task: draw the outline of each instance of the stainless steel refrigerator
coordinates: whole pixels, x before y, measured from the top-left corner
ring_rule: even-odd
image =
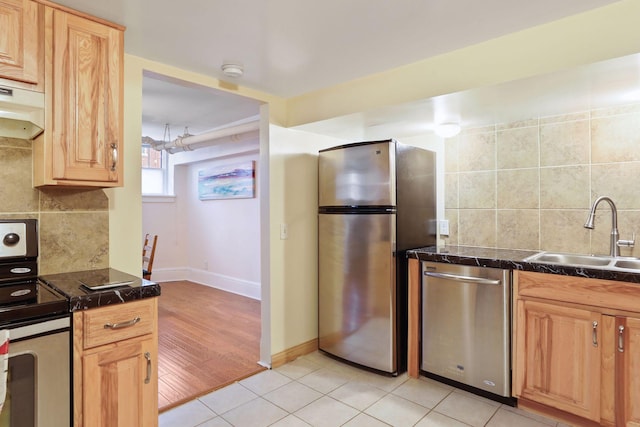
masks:
[[[319,348],[328,354],[355,364],[381,372],[395,375],[406,370],[407,323],[407,250],[436,244],[435,222],[436,208],[435,153],[399,143],[393,140],[356,143],[322,150],[319,154]]]

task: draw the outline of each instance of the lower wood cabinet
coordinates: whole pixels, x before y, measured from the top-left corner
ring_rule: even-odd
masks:
[[[613,331],[616,350],[615,377],[613,389],[616,393],[617,400],[615,425],[640,427],[640,318],[622,317],[617,317]]]
[[[640,284],[599,280],[529,272],[517,272],[515,284],[516,305],[515,320],[514,394],[526,405],[527,401],[542,405],[537,410],[549,408],[549,415],[569,414],[592,421],[596,424],[611,426],[640,426],[640,313],[629,312],[630,307],[640,311]]]
[[[74,427],[127,427],[131,426],[154,427],[158,425],[158,416],[157,383],[158,379],[157,360],[158,337],[157,332],[157,297],[77,312],[73,316],[74,328]]]
[[[588,419],[600,420],[600,348],[598,344],[597,329],[592,326],[601,323],[600,314],[585,310],[565,307],[544,303],[522,300],[517,303],[518,353],[521,357],[518,362],[524,365],[523,376],[517,385],[516,392],[519,396],[560,409],[570,412]]]

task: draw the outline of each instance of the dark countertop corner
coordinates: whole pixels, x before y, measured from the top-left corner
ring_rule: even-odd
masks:
[[[68,298],[71,312],[133,301],[161,295],[161,288],[158,283],[150,281],[110,268],[102,269],[46,275],[40,276],[39,279],[50,287],[59,292]],[[82,284],[98,284],[118,281],[123,282],[130,282],[125,285],[101,290],[90,290]]]

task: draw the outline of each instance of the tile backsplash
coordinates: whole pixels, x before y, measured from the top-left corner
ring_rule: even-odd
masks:
[[[450,236],[445,238],[446,244],[457,245],[602,254],[609,254],[611,211],[607,202],[598,206],[594,231],[584,228],[591,205],[598,196],[608,196],[615,202],[618,212],[618,228],[621,239],[631,239],[633,233],[640,234],[640,103],[626,106],[522,121],[508,124],[464,130],[458,137],[447,140],[445,144],[445,216],[450,222]],[[621,248],[621,255],[640,256],[640,248]]]
[[[0,219],[23,218],[38,218],[40,243],[39,248],[39,274],[47,274],[109,267],[109,218],[108,199],[102,189],[36,189],[32,187],[32,142],[23,140],[0,137]]]

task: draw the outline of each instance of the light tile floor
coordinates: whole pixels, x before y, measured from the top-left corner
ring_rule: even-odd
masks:
[[[429,426],[448,427],[480,426],[495,427],[560,427],[564,424],[480,397],[426,378],[413,379],[403,375],[393,378],[382,376],[355,368],[315,352],[273,370],[265,371],[163,413],[159,417],[159,427],[215,427],[222,426],[255,427],[269,426],[280,427],[315,426],[319,427],[344,426],[348,427],[409,426],[425,427]]]

